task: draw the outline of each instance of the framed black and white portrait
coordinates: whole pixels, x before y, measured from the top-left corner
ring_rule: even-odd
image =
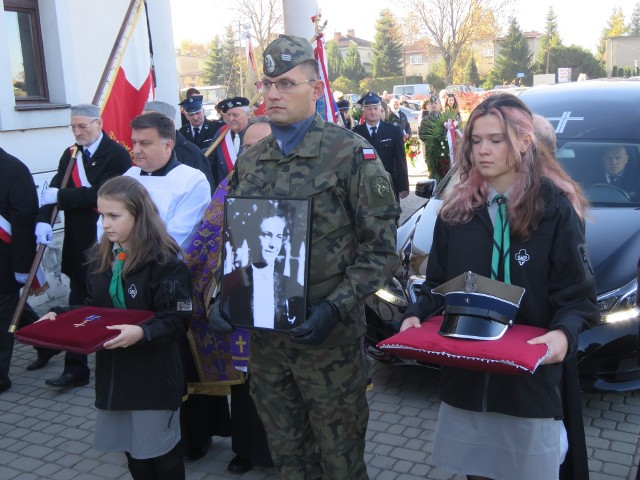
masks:
[[[306,317],[308,261],[311,201],[307,198],[257,197],[236,197],[230,196],[225,198],[225,211],[223,233],[223,273],[221,289],[223,315],[236,325],[247,327],[286,331],[303,323]]]

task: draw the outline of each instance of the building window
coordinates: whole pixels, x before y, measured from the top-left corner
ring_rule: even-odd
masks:
[[[422,55],[410,55],[409,58],[409,63],[412,64],[423,64]]]
[[[16,102],[43,102],[48,101],[48,94],[42,44],[42,39],[37,0],[4,0],[5,29],[7,33],[10,58],[13,88]]]

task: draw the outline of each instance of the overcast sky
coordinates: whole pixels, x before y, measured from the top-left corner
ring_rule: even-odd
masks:
[[[566,45],[576,44],[594,52],[603,29],[606,25],[614,8],[621,7],[628,23],[634,6],[639,0],[512,0],[513,6],[506,12],[505,17],[515,14],[522,31],[536,31],[543,32],[549,5],[553,5],[561,37]],[[218,0],[171,0],[175,43],[179,44],[180,40],[187,39],[207,44],[214,35],[224,33],[225,27],[231,23],[237,24],[238,20],[232,6],[233,2],[222,2]],[[323,16],[328,22],[325,32],[330,39],[335,30],[344,33],[353,28],[357,37],[372,41],[375,31],[375,23],[382,9],[390,8],[402,16],[395,0],[369,0],[362,2],[339,0],[317,0]]]

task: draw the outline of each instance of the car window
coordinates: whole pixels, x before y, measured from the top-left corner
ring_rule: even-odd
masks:
[[[556,155],[557,159],[573,179],[580,184],[591,203],[598,206],[628,206],[640,203],[640,145],[625,143],[580,142],[572,141],[566,143],[559,148]]]

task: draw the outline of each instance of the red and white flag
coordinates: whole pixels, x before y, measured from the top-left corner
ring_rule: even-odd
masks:
[[[317,103],[317,109],[325,121],[338,124],[342,124],[342,120],[338,110],[337,105],[333,96],[329,82],[328,69],[324,45],[322,41],[323,33],[316,33],[316,45],[314,49],[314,57],[318,63],[320,68],[320,78],[324,83],[324,93]]]
[[[107,80],[100,95],[99,102],[104,125],[104,129],[111,138],[117,141],[131,151],[131,134],[130,121],[141,113],[145,103],[155,98],[150,40],[144,0],[137,0],[130,11],[129,17],[124,24],[126,29],[115,52]]]

